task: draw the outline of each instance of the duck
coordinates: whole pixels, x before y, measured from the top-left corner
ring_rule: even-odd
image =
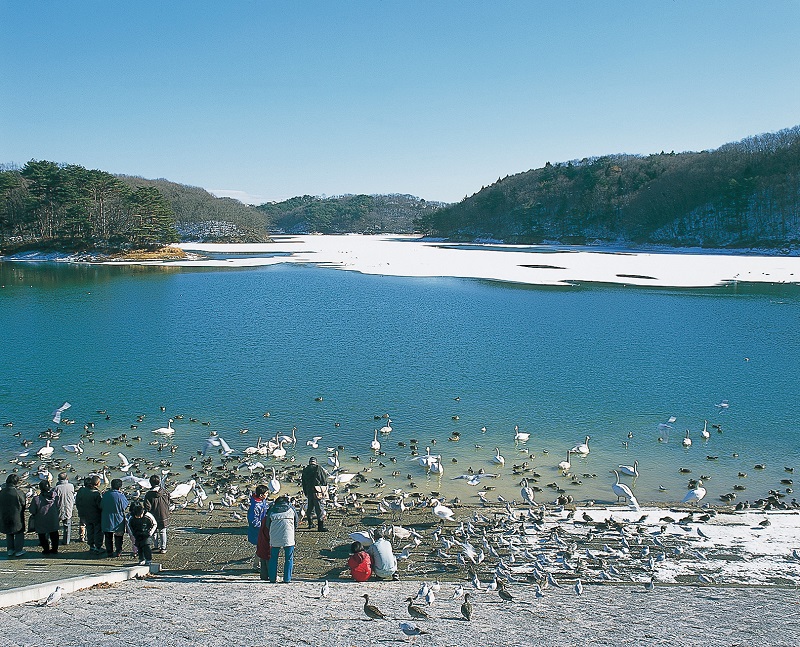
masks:
[[[369,603],[369,594],[363,594],[365,601],[363,608],[364,612],[368,618],[373,619],[383,619],[385,620],[389,618],[377,607]]]
[[[470,601],[470,593],[464,593],[464,601],[461,606],[461,613],[466,621],[470,621],[473,613],[473,607]]]

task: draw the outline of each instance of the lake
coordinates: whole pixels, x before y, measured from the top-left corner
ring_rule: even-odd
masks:
[[[600,285],[540,287],[461,278],[381,276],[291,263],[239,268],[0,262],[0,424],[0,451],[8,460],[22,450],[21,440],[33,439],[33,451],[43,444],[37,434],[53,425],[51,412],[66,401],[72,403],[54,456],[70,459],[60,445],[77,441],[85,424],[93,421],[97,440],[125,433],[143,438],[125,451],[129,458],[163,458],[149,443],[155,430],[177,414],[175,466],[180,470],[214,429],[237,451],[297,426],[298,445],[288,453],[300,462],[340,445],[340,462],[353,471],[373,467],[361,492],[385,492],[412,484],[420,491],[436,490],[475,503],[477,488],[450,479],[471,469],[500,474],[488,495],[519,499],[519,479],[510,468],[527,460],[540,475],[538,500],[553,501],[552,482],[579,500],[613,501],[611,469],[638,461],[640,475],[633,487],[640,502],[681,500],[689,479],[704,476],[711,504],[739,484],[738,500],[755,500],[771,489],[787,490],[785,466],[800,468],[797,418],[800,383],[800,286],[738,283],[716,288],[679,289]],[[409,439],[442,455],[445,473],[441,481],[427,475],[409,453]],[[571,457],[576,483],[560,475],[555,465],[588,434],[591,454]],[[369,445],[386,412],[391,416],[392,434],[379,437],[385,456],[374,457]],[[514,425],[531,436],[527,443],[514,443]],[[504,469],[491,464],[497,446],[506,460]],[[323,436],[318,451],[305,446],[312,436]],[[694,443],[687,449],[680,443],[687,428]],[[705,442],[699,434],[706,419],[711,436]],[[383,478],[384,489],[374,488],[372,478]],[[73,460],[81,475],[88,464]],[[671,429],[659,425],[675,415]]]

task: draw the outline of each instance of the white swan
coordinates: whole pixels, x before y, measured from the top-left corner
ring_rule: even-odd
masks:
[[[429,471],[434,474],[441,476],[444,472],[443,467],[441,460],[441,455],[438,455],[433,463],[431,463],[429,467]]]
[[[286,435],[282,435],[277,438],[277,440],[283,440],[287,444],[291,443],[294,448],[297,442],[296,435],[297,427],[293,427],[291,430],[291,436]]]
[[[571,453],[578,453],[582,455],[589,455],[590,451],[588,443],[591,437],[587,435],[585,438],[584,442],[579,444],[572,448]]]
[[[37,456],[44,458],[48,458],[53,454],[54,450],[50,443],[50,441],[48,438],[45,445],[36,452]]]
[[[374,439],[370,444],[371,449],[376,452],[380,452],[381,445],[379,441],[378,440],[378,431],[376,428],[374,434]]]
[[[505,462],[505,458],[500,454],[500,451],[498,447],[495,448],[496,454],[492,459],[492,462],[499,465],[504,466]]]
[[[434,515],[444,521],[452,521],[454,513],[449,507],[443,505],[439,500],[434,498],[430,500],[430,505],[433,509],[432,511]]]
[[[333,476],[334,482],[336,484],[346,484],[350,482],[357,474],[351,473],[347,473],[341,472]]]
[[[704,440],[708,440],[710,437],[710,432],[708,432],[707,427],[707,420],[704,420],[704,426],[702,431],[701,432],[701,436]]]
[[[271,494],[276,494],[280,491],[281,487],[281,483],[276,476],[276,471],[274,467],[272,467],[272,478],[268,481],[267,485],[268,489]]]
[[[61,445],[63,449],[68,452],[78,454],[82,454],[84,450],[83,449],[83,440],[81,440],[76,444]]]
[[[689,430],[687,429],[685,433],[685,437],[682,441],[683,446],[687,447],[691,446],[692,442],[689,436]]]
[[[521,483],[521,487],[520,494],[523,500],[529,505],[535,505],[534,499],[535,493],[532,487],[530,487],[528,479],[524,478]]]
[[[638,466],[638,462],[639,461],[635,460],[633,466],[625,465],[619,465],[618,468],[622,474],[635,477],[639,477]]]
[[[339,468],[338,450],[334,450],[333,456],[328,456],[327,463],[337,469]]]
[[[684,503],[693,503],[698,504],[706,495],[707,491],[703,486],[702,480],[698,480],[696,487],[694,489],[690,489],[685,496],[682,501]]]
[[[570,456],[571,452],[567,450],[566,460],[562,461],[558,464],[558,469],[565,472],[571,468]]]
[[[391,419],[387,419],[387,421],[386,425],[382,426],[379,430],[381,434],[390,434],[392,431],[391,423],[392,421]]]
[[[616,477],[616,483],[612,484],[612,490],[618,499],[623,498],[627,499],[635,510],[639,510],[640,508],[638,502],[631,489],[627,485],[620,483],[619,479],[620,477],[617,470],[613,470]]]
[[[278,443],[278,447],[272,451],[272,457],[277,459],[281,459],[286,456],[287,450],[283,447],[284,443],[284,439],[280,439]]]
[[[528,441],[530,437],[530,433],[526,432],[520,432],[516,424],[514,428],[515,433],[514,438],[515,442],[524,442]]]
[[[155,434],[166,435],[173,435],[175,430],[170,426],[174,421],[171,417],[168,421],[168,426],[156,429],[151,432]]]
[[[419,464],[427,469],[429,469],[432,463],[436,461],[436,457],[430,453],[430,447],[426,447],[426,455],[418,457],[417,460]]]
[[[195,479],[191,479],[187,482],[176,485],[176,486],[170,494],[170,499],[174,499],[186,497],[189,493],[195,487],[196,483]]]

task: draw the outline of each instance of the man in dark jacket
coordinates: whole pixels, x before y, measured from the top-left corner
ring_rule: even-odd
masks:
[[[161,480],[159,476],[154,474],[149,479],[152,488],[144,495],[144,511],[152,514],[157,524],[157,530],[154,537],[154,549],[163,554],[167,552],[167,528],[169,517],[169,508],[171,504],[169,495],[164,488],[161,487]]]
[[[24,543],[25,525],[26,495],[18,488],[19,478],[17,474],[11,473],[7,477],[5,486],[0,491],[0,532],[6,533],[8,557],[21,557],[26,553],[23,549]]]
[[[313,527],[313,521],[312,516],[316,514],[318,522],[318,531],[327,531],[323,524],[324,518],[323,498],[324,494],[321,494],[327,487],[328,474],[322,467],[318,465],[315,457],[311,457],[308,464],[303,470],[301,476],[301,482],[303,491],[308,501],[307,510],[308,525],[309,529]],[[325,488],[322,490],[317,488]]]
[[[92,553],[103,553],[104,536],[101,527],[101,495],[99,491],[100,477],[95,475],[84,478],[84,485],[78,491],[75,498],[75,502],[81,522],[86,528],[86,540]]]

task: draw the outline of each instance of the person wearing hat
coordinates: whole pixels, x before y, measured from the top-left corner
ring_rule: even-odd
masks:
[[[316,515],[318,523],[318,531],[323,532],[327,530],[324,526],[324,499],[327,492],[327,486],[328,474],[325,469],[318,465],[315,457],[311,457],[307,466],[303,469],[301,477],[302,490],[308,501],[307,512],[308,527],[310,530],[313,526],[313,516]]]

